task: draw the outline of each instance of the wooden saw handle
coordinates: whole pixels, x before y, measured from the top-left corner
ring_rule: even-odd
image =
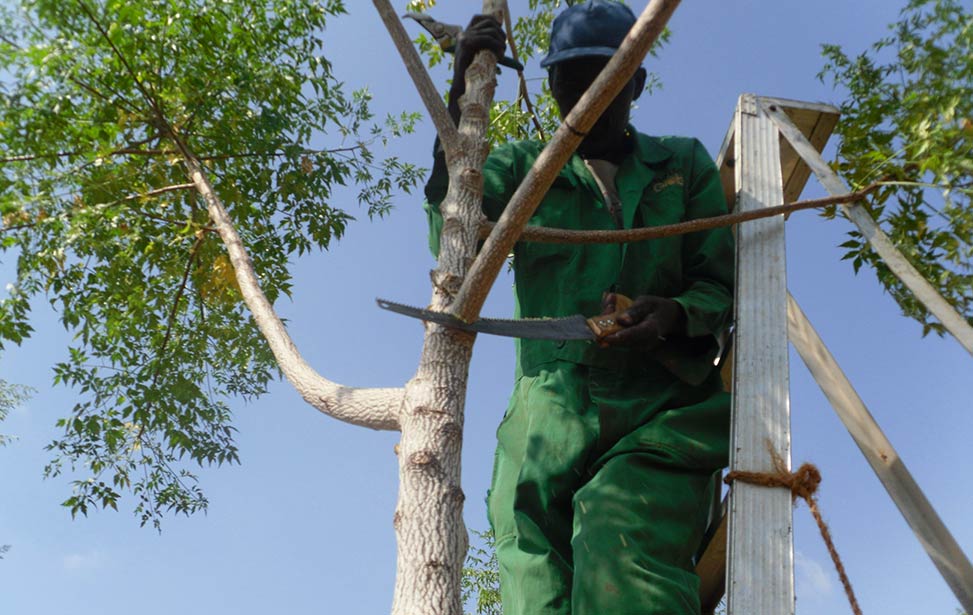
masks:
[[[617,318],[631,306],[633,302],[630,298],[624,295],[616,293],[615,311],[610,314],[597,316],[587,319],[587,323],[589,327],[599,340],[620,330],[626,327],[617,323]]]

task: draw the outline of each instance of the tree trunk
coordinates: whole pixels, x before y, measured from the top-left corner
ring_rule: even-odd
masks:
[[[416,375],[406,386],[406,396],[400,418],[402,436],[398,451],[400,467],[400,491],[394,521],[398,544],[398,569],[392,615],[461,615],[460,586],[468,539],[462,515],[464,496],[461,486],[461,450],[468,371],[475,335],[427,323],[424,347]],[[489,150],[486,133],[495,86],[496,59],[490,53],[480,53],[466,73],[467,90],[460,102],[462,111],[457,147],[446,147],[450,182],[447,195],[440,208],[444,219],[438,267],[431,275],[433,287],[431,309],[447,311],[476,253],[479,227],[484,218],[481,209],[483,189],[482,168]],[[484,11],[492,9],[487,0]]]

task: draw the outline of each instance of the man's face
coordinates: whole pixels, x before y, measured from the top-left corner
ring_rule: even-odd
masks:
[[[640,83],[644,83],[643,69],[639,69],[636,77],[629,81],[608,107],[578,147],[579,154],[586,158],[621,159],[627,152],[628,142],[625,136],[632,101],[641,93]],[[549,78],[552,94],[558,104],[562,120],[568,114],[608,62],[608,57],[584,57],[561,62],[553,66]]]

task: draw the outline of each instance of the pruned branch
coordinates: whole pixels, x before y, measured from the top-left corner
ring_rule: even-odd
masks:
[[[507,256],[560,170],[569,159],[587,132],[634,74],[647,53],[663,30],[669,18],[679,4],[679,0],[651,0],[611,60],[564,120],[550,142],[541,153],[511,199],[469,271],[455,299],[452,310],[457,317],[469,323],[476,319],[489,291]]]
[[[577,244],[604,244],[627,243],[668,237],[733,225],[748,221],[780,215],[788,215],[795,211],[856,202],[862,200],[866,195],[887,184],[887,182],[875,182],[861,190],[843,195],[807,200],[742,212],[737,212],[668,225],[620,230],[573,230],[532,226],[525,227],[518,241],[544,243]],[[491,222],[486,222],[481,225],[480,233],[483,238],[488,236],[496,225]]]

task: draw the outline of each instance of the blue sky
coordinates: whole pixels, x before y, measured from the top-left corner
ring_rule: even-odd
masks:
[[[161,535],[142,527],[127,510],[102,512],[74,521],[58,504],[70,493],[66,478],[43,481],[44,445],[54,437],[54,421],[68,411],[75,397],[70,390],[52,388],[50,366],[64,355],[67,336],[42,301],[37,307],[34,338],[0,357],[2,378],[34,386],[38,393],[0,427],[20,439],[0,452],[0,542],[13,547],[0,564],[0,603],[5,614],[26,615],[70,612],[79,615],[202,613],[378,614],[389,611],[396,553],[391,521],[397,489],[396,434],[373,432],[335,422],[305,405],[286,383],[276,383],[264,398],[234,407],[243,465],[202,471],[210,505],[209,514],[168,520]],[[971,468],[968,453],[973,421],[969,408],[970,358],[953,339],[921,338],[919,326],[904,317],[867,271],[856,277],[837,248],[851,224],[805,212],[793,215],[787,224],[789,287],[966,553],[973,550],[973,495],[964,485]],[[640,101],[632,122],[645,133],[697,135],[715,157],[740,94],[746,92],[810,101],[837,102],[841,95],[817,81],[820,42],[840,43],[855,53],[882,35],[904,2],[887,0],[797,2],[740,0],[733,2],[684,2],[672,20],[673,39],[661,58],[648,64],[663,80],[663,90]],[[375,296],[424,305],[430,294],[427,272],[435,265],[426,248],[424,217],[417,196],[400,195],[390,217],[370,224],[349,190],[342,205],[361,218],[331,251],[297,261],[294,299],[277,305],[309,362],[332,380],[356,386],[400,386],[414,373],[423,333],[418,323],[377,310]],[[791,391],[794,463],[816,462],[824,477],[819,499],[865,612],[952,615],[958,605],[797,357],[791,353]],[[486,528],[483,500],[489,480],[495,431],[512,384],[513,352],[511,341],[483,336],[477,341],[470,378],[463,466],[467,526]],[[377,113],[422,108],[370,3],[349,3],[352,15],[331,21],[328,51],[340,76],[350,85],[371,87]],[[806,508],[795,510],[797,612],[802,615],[848,612],[838,582]],[[417,134],[392,145],[394,152],[426,166],[433,134],[427,120]],[[511,310],[510,278],[500,278],[483,313],[505,317]],[[472,3],[441,0],[433,15],[446,21],[466,23]],[[8,261],[0,265],[0,289],[13,279]],[[503,92],[513,91],[513,78],[507,70],[500,78]],[[803,198],[825,195],[812,179]],[[433,78],[444,84],[447,70],[438,66]],[[543,77],[536,64],[529,65],[528,77]],[[513,13],[526,10],[526,2],[511,2]]]

